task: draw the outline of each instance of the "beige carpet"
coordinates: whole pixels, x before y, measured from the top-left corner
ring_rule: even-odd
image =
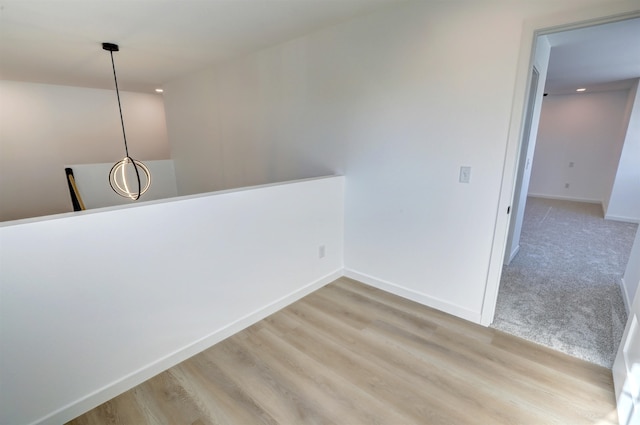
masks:
[[[626,321],[626,314],[619,286],[619,282],[624,273],[637,228],[636,224],[604,220],[601,205],[529,197],[526,207],[519,252],[510,265],[504,267],[494,322],[492,327],[603,366],[611,368]]]

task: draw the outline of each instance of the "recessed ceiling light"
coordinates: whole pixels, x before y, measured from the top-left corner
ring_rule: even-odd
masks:
[[[163,93],[163,89],[161,88],[156,88],[155,91],[157,93]]]
[[[575,91],[579,92],[583,92],[586,91],[586,88],[579,88]]]

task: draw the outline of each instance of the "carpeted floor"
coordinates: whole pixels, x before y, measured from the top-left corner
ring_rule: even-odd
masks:
[[[626,314],[618,282],[624,273],[637,228],[636,224],[604,220],[601,205],[529,197],[526,207],[519,252],[510,265],[504,267],[494,321],[492,327],[606,367],[611,368],[626,322]]]

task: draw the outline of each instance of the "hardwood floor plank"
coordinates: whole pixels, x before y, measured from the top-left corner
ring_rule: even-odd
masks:
[[[210,356],[201,355],[193,358],[170,371],[200,407],[206,420],[215,424],[226,424],[238,421],[245,423],[252,423],[270,425],[278,423],[255,403],[253,399],[243,392],[220,366],[209,360]]]
[[[74,425],[121,424],[162,425],[273,424],[392,424],[493,425],[530,424],[613,425],[616,421],[611,371],[491,329],[479,326],[348,279],[342,278],[169,370],[70,422]]]
[[[274,344],[274,356],[284,353],[292,353],[280,358],[281,365],[289,369],[292,374],[300,380],[299,386],[304,387],[307,392],[311,391],[321,405],[334,407],[330,410],[324,409],[332,418],[338,416],[334,422],[341,423],[365,423],[374,424],[397,423],[407,423],[408,419],[393,411],[383,410],[376,399],[327,365],[314,359],[303,351],[299,350],[277,334],[275,330],[267,329],[260,331],[260,335],[267,344]]]
[[[495,404],[490,402],[499,394],[496,390],[485,391],[487,381],[496,380],[496,387],[500,388],[500,381],[510,382],[514,377],[509,374],[501,376],[499,369],[493,368],[492,364],[478,364],[478,359],[458,353],[459,347],[451,347],[447,339],[427,338],[421,335],[414,334],[394,325],[377,320],[373,323],[375,330],[368,335],[372,338],[367,339],[366,334],[361,337],[373,356],[390,359],[396,372],[404,370],[412,376],[424,378],[423,382],[415,382],[428,397],[437,397],[441,403],[449,403],[453,409],[473,409],[473,417],[464,421],[460,419],[458,423],[482,423],[486,422],[497,423],[525,423],[543,423],[542,417],[536,413],[538,409],[536,403],[528,403],[514,398],[514,386],[504,388],[501,392],[508,406],[517,401],[520,407],[509,415],[504,407],[500,407],[500,412],[494,411],[484,412]],[[418,349],[412,361],[407,361],[413,353],[409,350],[400,355],[384,348],[380,343],[384,340],[383,333],[387,341],[400,350],[414,344]],[[545,400],[547,407],[554,406],[556,410],[566,409],[565,401],[549,398]],[[335,319],[337,324],[342,319],[333,308],[332,317],[316,318],[316,322],[330,322]],[[539,386],[534,388],[524,388],[525,397],[533,390],[539,393],[546,388]],[[439,354],[442,360],[437,366],[432,360]],[[550,422],[548,416],[544,422],[549,423],[565,423],[560,419]],[[523,405],[529,407],[529,415],[523,415]],[[341,342],[346,345],[350,343],[350,338]],[[473,399],[467,399],[468,394],[473,394]],[[429,356],[423,357],[426,348]],[[433,382],[437,383],[435,387],[429,386]],[[416,362],[422,358],[424,363]],[[453,365],[452,358],[457,359]],[[474,379],[477,375],[482,379]],[[485,403],[479,403],[484,398]],[[488,416],[483,419],[485,412]],[[340,335],[347,333],[340,331]]]
[[[533,391],[537,396],[538,402],[545,406],[547,412],[572,409],[585,416],[592,418],[601,412],[598,402],[603,401],[607,407],[613,402],[610,390],[594,393],[581,391],[585,383],[568,376],[570,382],[565,382],[558,374],[558,369],[543,367],[538,363],[527,362],[507,350],[496,351],[484,349],[485,345],[477,344],[479,334],[485,334],[484,340],[493,340],[498,334],[502,339],[506,335],[490,329],[466,323],[466,327],[476,327],[474,335],[468,336],[469,332],[458,333],[450,326],[443,326],[426,342],[429,347],[423,345],[418,347],[418,351],[433,349],[429,353],[432,359],[440,355],[444,362],[451,362],[450,356],[456,357],[456,364],[467,365],[478,370],[461,369],[467,377],[473,377],[476,373],[480,373],[484,381],[497,378],[504,381],[514,380],[526,384],[525,395]],[[549,395],[546,390],[551,386],[556,388],[560,385],[571,388],[574,393],[570,399],[566,400],[554,393]],[[573,365],[575,360],[561,353],[550,357],[557,360],[569,360]],[[529,344],[530,351],[547,351],[544,347]],[[408,334],[407,329],[396,329],[391,333],[400,334]],[[368,295],[374,295],[376,289],[366,288]],[[590,368],[601,372],[603,368],[588,364]],[[611,374],[608,370],[607,389],[611,384]],[[423,339],[413,335],[408,340]],[[527,405],[525,396],[519,403]],[[557,423],[563,423],[563,419],[556,419]],[[576,403],[574,399],[579,399],[581,403]],[[517,389],[512,387],[510,393]],[[509,336],[510,342],[515,340]],[[531,408],[537,411],[537,406]],[[383,326],[390,327],[389,323]],[[505,375],[503,371],[509,372]]]
[[[291,344],[299,349],[303,349],[316,360],[330,365],[333,370],[367,393],[379,403],[393,406],[411,419],[410,423],[414,423],[421,418],[430,418],[433,423],[443,423],[435,411],[431,412],[430,405],[434,401],[415,399],[414,394],[407,392],[401,379],[378,367],[365,356],[354,354],[349,348],[339,344],[330,337],[316,329],[309,329],[304,325],[291,333]],[[286,315],[291,314],[295,317],[300,317],[286,311]],[[278,321],[273,321],[274,326],[278,325]]]
[[[433,364],[418,356],[413,356],[399,344],[389,343],[390,339],[380,338],[379,334],[368,332],[358,336],[345,329],[335,332],[340,326],[340,317],[324,315],[322,311],[316,311],[310,326],[316,324],[315,333],[322,333],[333,340],[338,344],[349,348],[355,355],[367,352],[367,361],[371,363],[373,368],[385,371],[389,374],[399,378],[401,383],[393,383],[397,391],[404,390],[417,394],[423,403],[427,400],[435,402],[435,410],[445,410],[447,418],[445,424],[452,420],[459,424],[476,423],[474,421],[498,423],[513,423],[508,421],[497,422],[494,415],[486,412],[487,408],[491,409],[491,405],[486,405],[479,402],[478,393],[481,389],[474,387],[468,383],[466,377],[458,378],[454,377],[446,370],[434,369]],[[314,308],[306,305],[305,312],[311,317],[310,313]],[[392,379],[386,376],[387,381]]]
[[[173,373],[163,373],[148,381],[146,385],[135,390],[134,395],[139,406],[143,406],[143,412],[146,417],[145,422],[154,423],[164,425],[169,425],[180,421],[186,423],[191,424],[203,416],[197,405],[175,378]]]
[[[145,419],[135,398],[133,391],[129,391],[99,406],[73,421],[75,425],[123,425],[137,423],[146,423]]]
[[[247,351],[237,344],[238,340],[232,337],[227,340],[225,344],[216,351],[216,361],[224,363],[226,367],[234,370],[233,379],[243,391],[253,399],[259,406],[279,423],[305,423],[318,424],[331,422],[317,417],[316,413],[311,406],[305,404],[303,399],[299,395],[290,385],[286,378],[275,372],[260,356],[257,351]]]

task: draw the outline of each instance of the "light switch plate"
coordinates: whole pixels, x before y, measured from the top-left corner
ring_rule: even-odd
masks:
[[[470,182],[471,168],[472,167],[466,166],[461,166],[460,168],[459,181],[461,183],[468,183]]]

